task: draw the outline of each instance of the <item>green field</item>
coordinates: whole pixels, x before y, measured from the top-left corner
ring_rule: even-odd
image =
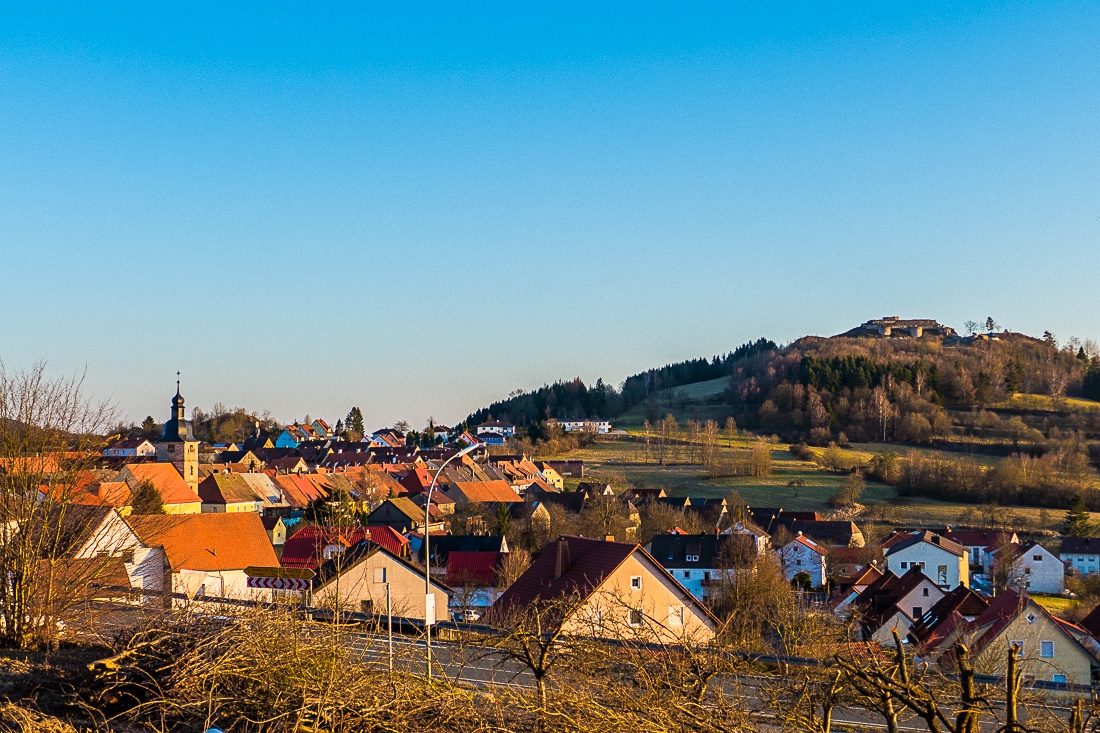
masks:
[[[671,496],[725,496],[735,490],[750,505],[819,512],[824,516],[836,512],[826,501],[843,484],[844,476],[824,470],[815,463],[796,459],[785,444],[773,445],[773,473],[766,477],[710,478],[703,466],[680,463],[659,466],[653,457],[646,464],[643,444],[632,441],[599,442],[557,458],[583,459],[586,464],[586,476],[593,480],[607,480],[618,487],[625,483],[650,488],[663,487]],[[916,497],[899,497],[893,487],[869,481],[859,503],[864,505],[863,514],[881,518],[898,525],[942,525],[958,523],[964,510],[979,511],[980,507]],[[1063,512],[1025,507],[1004,507],[999,509],[1002,519],[1012,527],[1030,532],[1037,530],[1058,530]],[[862,444],[845,451],[845,455],[867,461],[873,454],[898,449],[890,445]],[[724,455],[745,450],[756,440],[754,436],[739,436],[729,448],[723,436],[721,450]],[[804,485],[796,488],[790,484],[800,480]]]

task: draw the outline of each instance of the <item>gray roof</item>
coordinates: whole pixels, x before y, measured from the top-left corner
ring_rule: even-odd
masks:
[[[947,539],[937,534],[928,531],[924,531],[915,534],[908,538],[900,541],[890,547],[886,550],[885,555],[889,556],[899,551],[923,542],[939,547],[950,553],[962,558],[968,551],[965,547],[953,541]]]

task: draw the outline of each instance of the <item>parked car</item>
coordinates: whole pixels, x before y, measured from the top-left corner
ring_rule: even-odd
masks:
[[[472,623],[480,620],[481,616],[482,615],[471,609],[452,611],[451,615],[453,621],[460,623]]]

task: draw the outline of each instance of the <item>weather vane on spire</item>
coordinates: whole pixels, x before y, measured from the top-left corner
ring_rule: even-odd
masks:
[[[177,393],[179,392],[180,386],[180,373],[181,372],[177,371]]]

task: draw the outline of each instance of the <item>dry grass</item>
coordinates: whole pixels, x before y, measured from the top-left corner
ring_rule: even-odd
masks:
[[[585,460],[587,478],[609,480],[624,479],[632,484],[651,488],[662,487],[672,496],[725,496],[734,490],[751,506],[779,506],[786,509],[832,513],[826,501],[842,484],[844,476],[824,470],[813,462],[800,460],[791,455],[786,444],[775,444],[773,448],[773,473],[767,477],[710,479],[702,465],[659,465],[654,462],[644,463],[644,446],[638,441],[602,441],[559,457]],[[889,517],[894,523],[910,525],[935,525],[958,524],[960,517],[971,505],[941,501],[920,497],[901,497],[893,487],[869,480],[859,503],[869,507],[880,504],[875,513]],[[1022,529],[1058,530],[1063,512],[1025,507],[1006,507],[1002,511],[1012,525]],[[858,444],[842,452],[843,456],[867,462],[880,452],[904,452],[904,447],[878,444]],[[733,451],[745,451],[758,439],[754,435],[740,435],[729,448],[725,436],[721,442],[721,454],[726,457]],[[918,449],[921,453],[951,457],[958,455],[929,449]],[[980,462],[996,462],[995,458],[979,457]]]

